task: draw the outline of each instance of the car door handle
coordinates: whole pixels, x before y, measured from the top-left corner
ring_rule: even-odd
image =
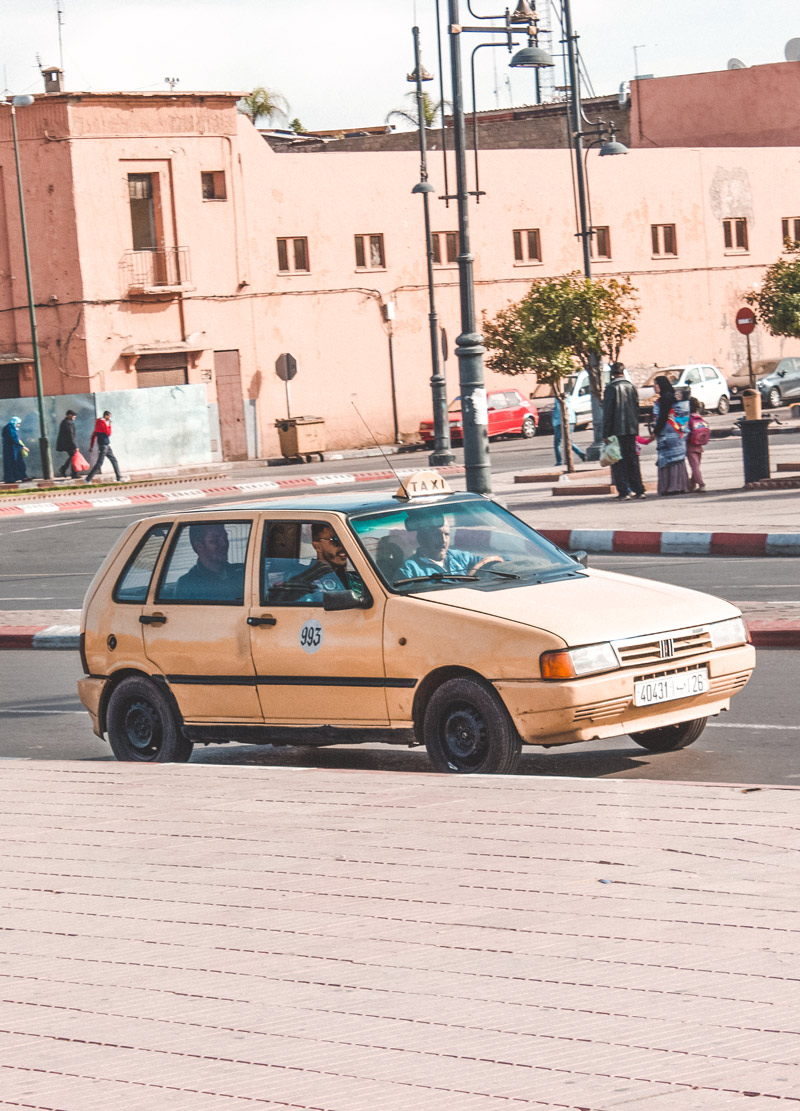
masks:
[[[156,613],[151,615],[139,615],[139,622],[145,625],[162,625],[166,623],[167,619],[165,615],[160,613]]]
[[[247,624],[251,626],[273,626],[277,624],[277,619],[270,615],[266,615],[258,617],[247,617]]]

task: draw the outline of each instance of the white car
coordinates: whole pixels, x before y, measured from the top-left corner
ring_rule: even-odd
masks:
[[[726,414],[730,408],[730,389],[722,372],[715,366],[708,364],[688,364],[668,367],[656,370],[639,390],[640,407],[651,411],[655,394],[653,383],[658,376],[665,375],[671,380],[676,391],[686,390],[701,403],[704,411],[715,411],[720,414]]]

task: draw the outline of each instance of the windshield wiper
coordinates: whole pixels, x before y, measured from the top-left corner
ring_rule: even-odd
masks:
[[[486,566],[477,569],[477,572],[484,572],[506,579],[519,579],[522,577],[517,573],[499,570],[492,567]]]
[[[462,581],[475,582],[475,576],[468,574],[451,573],[441,572],[435,572],[425,575],[393,580],[393,586],[433,581]]]

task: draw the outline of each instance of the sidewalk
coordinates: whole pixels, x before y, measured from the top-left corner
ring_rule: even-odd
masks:
[[[791,865],[800,849],[800,789],[616,780],[474,777],[285,768],[10,762],[4,762],[0,822],[3,827],[2,1032],[0,1106],[80,1111],[207,1111],[293,1108],[302,1111],[507,1111],[511,1108],[595,1111],[774,1111],[800,1102],[800,1040],[797,1033],[798,909]]]

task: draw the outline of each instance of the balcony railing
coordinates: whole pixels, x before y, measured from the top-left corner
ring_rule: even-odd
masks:
[[[121,263],[123,282],[128,294],[151,294],[178,293],[192,288],[191,280],[189,248],[184,246],[162,247],[150,250],[136,250],[126,251]]]

